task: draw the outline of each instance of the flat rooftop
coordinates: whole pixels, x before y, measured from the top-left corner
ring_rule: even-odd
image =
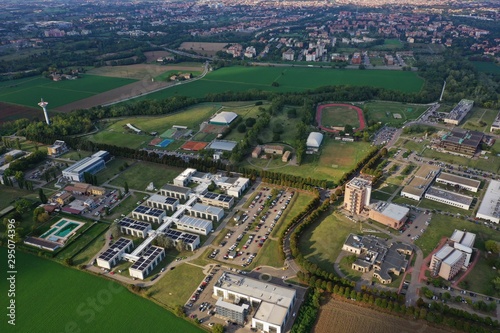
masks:
[[[456,202],[462,204],[468,205],[472,205],[473,197],[468,196],[448,191],[435,187],[430,187],[428,190],[426,195],[431,195],[440,198]]]
[[[454,183],[461,184],[472,187],[479,188],[479,187],[481,183],[480,181],[471,179],[464,177],[452,174],[451,173],[441,172],[437,178],[438,182],[440,180],[447,182],[451,182]]]
[[[163,186],[162,189],[169,191],[178,193],[187,194],[191,192],[191,189],[187,187],[178,186],[169,184],[167,184]]]
[[[405,186],[402,191],[407,193],[421,197],[431,183],[439,172],[440,168],[433,165],[429,165],[425,164],[420,167],[415,174],[408,185]]]
[[[368,180],[363,178],[357,177],[355,177],[346,185],[350,187],[356,187],[354,188],[361,189],[367,187],[371,187],[372,183]]]
[[[279,326],[285,321],[286,315],[288,311],[288,308],[275,304],[264,301],[262,301],[259,307],[254,316],[254,318],[259,320]]]
[[[451,252],[455,249],[447,244],[445,244],[441,249],[434,254],[435,257],[441,260],[442,260],[449,256]]]
[[[491,180],[480,206],[477,214],[480,214],[493,217],[500,218],[500,181]]]
[[[274,284],[250,278],[232,274],[227,272],[224,272],[217,282],[215,286],[230,291],[231,291],[264,301],[271,304],[275,304],[287,308],[289,308],[295,296],[296,292],[294,289],[282,287]]]
[[[222,213],[223,215],[224,211],[222,208],[216,207],[211,206],[198,203],[195,203],[190,209],[190,210],[199,212],[203,212],[214,215],[218,216]]]
[[[178,203],[178,199],[165,196],[157,194],[153,194],[150,198],[147,199],[147,201],[156,202],[162,203],[170,205],[174,205],[177,201]]]
[[[474,233],[471,233],[466,231],[458,230],[456,229],[453,233],[450,239],[451,240],[462,245],[467,247],[472,248],[474,244],[476,236]]]
[[[377,211],[385,216],[386,216],[392,219],[399,221],[409,214],[409,210],[410,212],[409,208],[390,203],[383,202],[378,204],[373,209]]]

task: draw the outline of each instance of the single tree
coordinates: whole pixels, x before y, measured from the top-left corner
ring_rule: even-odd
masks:
[[[39,191],[39,197],[40,201],[44,204],[46,204],[48,200],[47,199],[46,195],[44,193],[42,188],[40,188]]]

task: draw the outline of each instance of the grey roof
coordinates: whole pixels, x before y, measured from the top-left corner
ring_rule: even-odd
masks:
[[[185,215],[176,223],[181,224],[182,224],[193,227],[207,230],[212,228],[212,222],[208,220],[198,218]]]
[[[463,204],[470,206],[472,204],[473,198],[473,197],[468,196],[448,191],[435,187],[431,186],[427,191],[426,196],[429,195],[448,200]]]
[[[481,215],[493,217],[497,219],[500,218],[500,181],[491,180],[489,184],[480,206],[477,215],[482,214]]]
[[[187,187],[178,186],[169,184],[165,184],[162,188],[168,191],[180,193],[185,194],[187,194],[191,192],[191,189]]]
[[[195,203],[191,208],[191,210],[201,212],[205,212],[210,214],[219,216],[222,212],[223,215],[224,211],[222,208],[216,207],[211,206],[198,203]]]
[[[177,201],[178,203],[178,199],[165,196],[157,194],[155,194],[146,200],[149,202],[157,202],[166,204],[170,205],[174,205]]]
[[[235,147],[237,144],[237,142],[231,141],[226,141],[214,140],[209,146],[210,149],[228,151],[232,151]]]
[[[407,216],[409,212],[409,208],[390,203],[382,202],[378,204],[377,204],[374,209],[375,210],[388,217],[395,220],[400,221],[406,216]]]

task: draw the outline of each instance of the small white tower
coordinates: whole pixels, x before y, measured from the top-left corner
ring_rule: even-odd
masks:
[[[42,97],[40,104],[39,102],[38,104],[43,110],[45,118],[47,125],[50,125],[50,123],[46,107],[48,104],[48,102],[45,102]]]

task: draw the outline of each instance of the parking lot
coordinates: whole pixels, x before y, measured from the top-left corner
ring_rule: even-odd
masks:
[[[430,223],[432,215],[431,213],[425,210],[421,211],[411,207],[410,212],[410,216],[408,220],[405,224],[400,230],[400,233],[406,236],[408,242],[417,240],[425,231]]]
[[[376,133],[372,142],[375,145],[384,145],[388,143],[393,137],[397,130],[396,128],[392,127],[384,127],[381,129]]]
[[[221,247],[213,251],[209,258],[223,261],[243,267],[247,266],[253,262],[263,244],[267,241],[272,232],[281,221],[279,220],[283,213],[287,208],[290,201],[294,194],[294,191],[276,190],[273,193],[273,188],[261,187],[256,190],[257,194],[247,210],[240,216],[234,227],[228,227],[228,232],[220,244],[213,244]]]

